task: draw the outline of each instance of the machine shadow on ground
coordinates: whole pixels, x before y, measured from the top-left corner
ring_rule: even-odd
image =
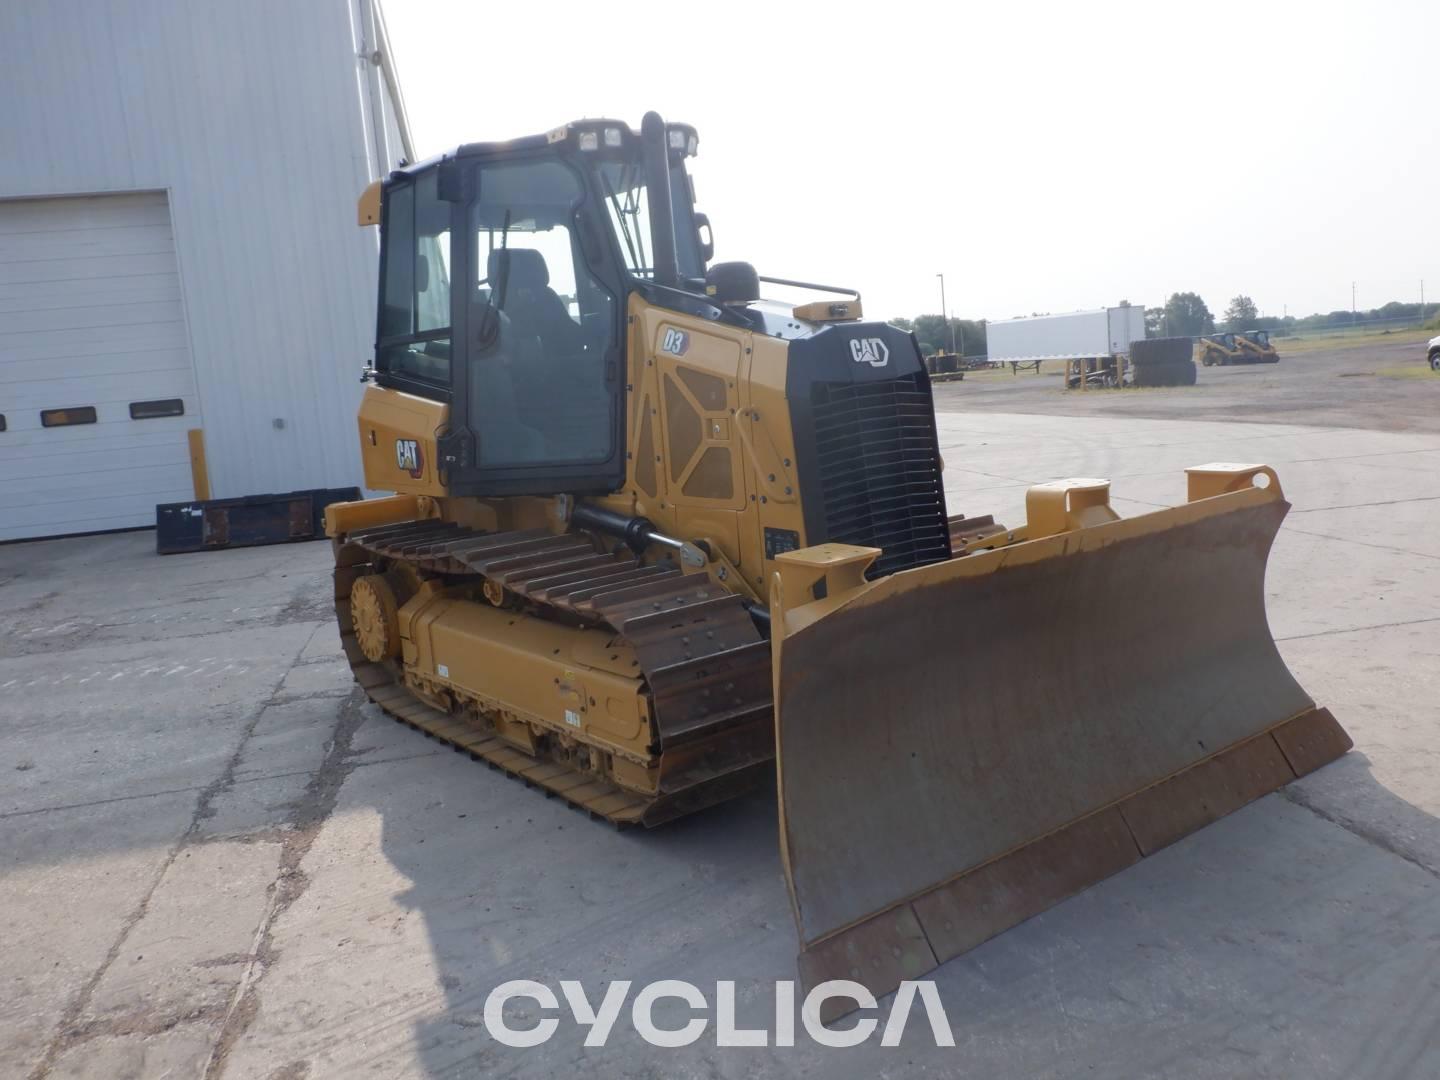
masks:
[[[737,981],[739,1026],[774,1029],[774,981],[794,978],[795,939],[778,856],[773,789],[653,831],[617,832],[496,774],[481,772],[464,804],[501,817],[471,830],[443,826],[417,844],[411,787],[392,787],[374,804],[383,819],[383,854],[411,884],[396,900],[423,920],[444,1002],[412,1017],[413,1050],[431,1077],[603,1075],[756,1077],[811,1074],[869,1077],[896,1063],[877,1041],[845,1051],[818,1048],[801,1033],[795,1049],[716,1048],[712,997],[717,978]],[[1197,1030],[1231,1030],[1256,1022],[1232,990],[1253,978],[1285,990],[1285,1036],[1256,1051],[1253,1067],[1291,1067],[1298,1053],[1310,1076],[1352,1075],[1344,1032],[1335,1028],[1347,980],[1366,980],[1422,955],[1440,960],[1440,897],[1435,870],[1354,822],[1332,820],[1308,808],[1302,780],[952,961],[934,973],[957,1040],[954,1050],[934,1047],[921,1020],[903,1046],[912,1066],[990,1076],[1069,1075],[1196,1054],[1194,1075],[1224,1072],[1231,1048],[1197,1048]],[[630,979],[638,986],[664,977],[692,981],[711,998],[711,1029],[692,1047],[659,1050],[640,1041],[624,1011],[605,1048],[590,1048],[562,1005],[558,1033],[542,1046],[513,1050],[494,1041],[483,1027],[484,1001],[493,987],[508,979],[580,980],[595,1003],[611,980]],[[1416,835],[1434,835],[1436,820],[1374,782],[1367,757],[1356,751],[1328,767],[1364,777],[1359,802]],[[530,1026],[549,1013],[519,1002],[505,1012],[516,1028]],[[1120,1057],[1117,1042],[1147,1012],[1147,1034]],[[681,1027],[692,1013],[680,1006],[656,1013],[660,1026]],[[1384,939],[1368,958],[1356,951],[1355,934]],[[1385,934],[1390,920],[1412,928],[1410,940]],[[1406,1075],[1398,1060],[1371,1075]],[[436,788],[454,794],[452,769]],[[1157,995],[1142,1008],[1136,986]],[[1024,1031],[1005,1017],[1032,1017]],[[1076,1026],[1075,1015],[1105,1022]]]

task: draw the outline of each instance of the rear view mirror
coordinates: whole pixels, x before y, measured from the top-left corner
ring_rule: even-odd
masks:
[[[714,257],[714,244],[712,227],[707,215],[697,211],[694,215],[700,246],[702,261],[707,263]]]
[[[454,159],[446,159],[437,167],[437,196],[440,200],[454,203],[466,201],[475,194],[474,188],[478,187],[478,171],[473,169],[464,169]]]

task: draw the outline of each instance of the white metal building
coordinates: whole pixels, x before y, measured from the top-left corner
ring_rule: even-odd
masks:
[[[377,0],[47,0],[0,6],[0,378],[0,540],[154,524],[154,505],[204,495],[226,497],[360,482],[355,423],[360,373],[373,343],[377,231],[356,227],[356,198],[367,184],[413,152]],[[202,431],[203,452],[192,472],[192,430]]]

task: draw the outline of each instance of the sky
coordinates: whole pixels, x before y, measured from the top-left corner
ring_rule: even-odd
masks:
[[[424,157],[460,143],[536,134],[581,117],[612,116],[636,126],[647,109],[698,127],[697,204],[713,221],[717,260],[749,260],[762,274],[857,287],[872,318],[939,312],[941,272],[951,315],[992,319],[1130,303],[1158,306],[1173,291],[1197,291],[1217,317],[1236,293],[1250,295],[1264,316],[1350,309],[1352,285],[1361,310],[1395,299],[1440,301],[1440,0],[1164,3],[783,3],[490,3],[479,0],[383,0],[417,152]]]

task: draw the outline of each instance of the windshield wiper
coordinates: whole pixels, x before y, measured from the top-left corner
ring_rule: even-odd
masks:
[[[510,269],[508,257],[508,233],[511,222],[511,211],[507,209],[504,216],[500,250],[503,258],[499,262],[499,280],[491,286],[476,334],[475,341],[478,351],[483,352],[492,347],[499,338],[500,312],[504,308]],[[497,293],[499,297],[498,306],[496,301]]]
[[[615,193],[615,189],[604,169],[600,168],[600,183],[605,184],[605,195],[611,201],[611,205],[615,211],[615,222],[621,229],[621,239],[625,241],[625,250],[631,257],[631,262],[636,266],[641,265],[635,254],[635,243],[629,234],[629,226],[625,222],[625,210]]]

